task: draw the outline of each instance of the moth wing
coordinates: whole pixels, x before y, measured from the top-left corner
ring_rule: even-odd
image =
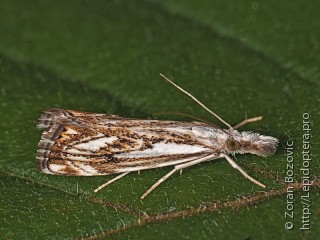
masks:
[[[56,123],[63,124],[68,124],[81,126],[98,124],[99,126],[99,120],[100,122],[102,118],[103,119],[105,120],[102,122],[111,121],[126,119],[116,115],[108,114],[101,114],[71,110],[60,109],[56,108],[52,108],[47,110],[42,113],[38,120],[37,127],[40,128],[47,128]]]
[[[169,121],[143,120],[128,119],[119,117],[114,115],[87,113],[60,109],[51,109],[42,114],[39,120],[39,125],[49,127],[49,129],[43,133],[38,146],[37,156],[38,166],[41,171],[46,173],[53,174],[88,176],[106,175],[130,171],[135,171],[172,165],[190,161],[212,154],[212,149],[207,143],[205,138],[201,138],[202,132],[195,136],[195,131],[192,130],[193,123],[181,123]]]

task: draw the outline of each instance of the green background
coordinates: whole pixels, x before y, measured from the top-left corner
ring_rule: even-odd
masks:
[[[320,233],[319,182],[315,182],[310,190],[311,204],[310,231],[299,231],[302,215],[301,192],[302,140],[302,113],[309,112],[312,131],[310,178],[319,177],[319,103],[320,25],[318,1],[281,1],[201,1],[190,0],[184,1],[3,1],[0,5],[0,154],[0,235],[5,239],[98,239],[103,238],[122,239],[315,239]],[[246,126],[242,129],[276,137],[281,141],[275,156],[264,158],[251,155],[237,156],[238,163],[251,175],[267,185],[267,189],[262,189],[245,179],[223,159],[197,165],[183,171],[182,175],[176,174],[150,194],[143,202],[139,197],[158,179],[169,171],[171,167],[132,173],[95,195],[92,190],[112,177],[83,177],[49,176],[41,173],[36,169],[35,154],[41,131],[35,127],[37,118],[44,109],[54,107],[113,114],[137,118],[155,118],[151,113],[161,111],[179,111],[219,123],[194,102],[167,83],[159,76],[160,72],[169,76],[178,84],[189,91],[231,124],[235,124],[247,117],[263,115],[263,121]],[[286,186],[283,182],[287,165],[285,150],[287,140],[294,140],[295,181],[293,230],[285,230]],[[160,119],[190,120],[175,116],[156,116]]]

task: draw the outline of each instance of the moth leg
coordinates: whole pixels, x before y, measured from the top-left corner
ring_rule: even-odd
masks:
[[[211,154],[202,158],[196,159],[189,162],[183,163],[184,164],[175,165],[174,169],[167,174],[161,178],[144,193],[141,197],[141,199],[143,199],[148,195],[157,187],[168,178],[177,171],[194,165],[205,161],[212,160],[212,159],[217,157],[217,155],[215,155]]]
[[[259,116],[257,117],[246,119],[237,124],[232,128],[236,129],[239,128],[249,123],[250,123],[262,120],[262,116]]]
[[[129,173],[131,172],[125,172],[121,174],[112,179],[100,186],[96,189],[95,188],[94,192],[98,192],[99,191],[103,188],[119,179],[123,177]]]
[[[221,154],[220,156],[224,157],[230,164],[231,166],[239,171],[240,171],[241,174],[252,182],[264,188],[266,187],[266,186],[253,178],[244,171],[234,160],[227,155],[225,154]]]

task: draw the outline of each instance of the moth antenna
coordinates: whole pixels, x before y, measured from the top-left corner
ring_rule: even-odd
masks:
[[[170,111],[166,112],[156,112],[152,114],[155,115],[163,115],[170,114],[183,116],[191,118],[207,124],[212,126],[223,131],[227,133],[226,131],[221,128],[217,125],[211,122],[205,120],[201,118],[195,117],[191,115],[179,112],[175,112]]]
[[[160,75],[162,77],[174,86],[184,93],[190,97],[203,108],[208,112],[214,116],[218,119],[224,124],[230,128],[232,129],[232,126],[225,121],[215,113],[207,107],[196,98],[188,92],[180,87],[164,75],[161,72]]]

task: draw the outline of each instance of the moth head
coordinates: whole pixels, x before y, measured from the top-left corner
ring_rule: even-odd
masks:
[[[268,136],[261,135],[257,133],[247,132],[240,132],[236,130],[231,129],[229,132],[229,136],[225,143],[227,151],[230,153],[236,153],[243,154],[248,153],[266,157],[274,154],[276,150],[278,143],[278,139]]]
[[[232,138],[230,139],[228,139],[226,143],[227,149],[231,152],[237,152],[239,150],[240,146],[240,142],[235,140]]]

